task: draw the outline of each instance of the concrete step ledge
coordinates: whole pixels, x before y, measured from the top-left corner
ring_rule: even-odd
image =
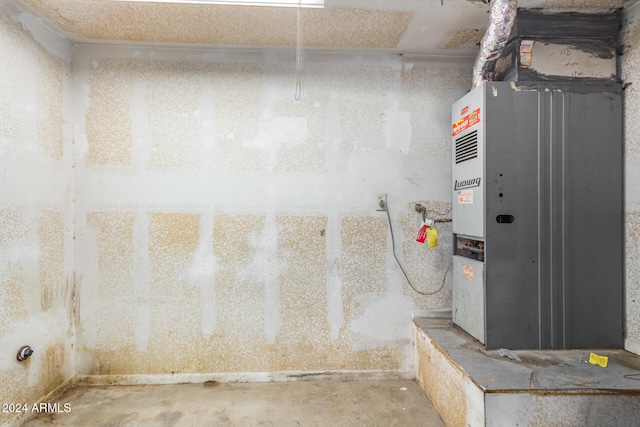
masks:
[[[609,356],[609,365],[605,368],[589,364],[588,360],[591,350],[514,351],[522,360],[516,361],[501,356],[498,350],[488,351],[477,341],[444,319],[414,319],[417,367],[416,379],[447,425],[464,427],[497,426],[637,426],[640,412],[640,382],[623,376],[640,372],[640,357],[624,350],[594,350],[597,354]]]

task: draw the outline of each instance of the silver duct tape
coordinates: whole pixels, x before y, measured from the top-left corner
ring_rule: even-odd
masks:
[[[473,87],[477,87],[486,81],[490,81],[494,79],[494,71],[495,62],[499,57],[506,45],[514,25],[517,12],[517,0],[492,0],[490,6],[490,22],[487,30],[481,42],[480,49],[473,68]]]

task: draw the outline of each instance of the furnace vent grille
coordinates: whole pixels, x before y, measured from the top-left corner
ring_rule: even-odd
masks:
[[[455,152],[456,164],[478,157],[478,143],[477,130],[476,130],[468,134],[457,139],[456,142]]]

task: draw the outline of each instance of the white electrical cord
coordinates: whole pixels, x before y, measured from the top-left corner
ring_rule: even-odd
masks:
[[[409,278],[405,270],[399,260],[396,254],[395,245],[395,240],[393,232],[392,224],[390,216],[388,204],[384,206],[387,214],[388,221],[392,242],[392,251],[393,255],[405,278],[407,282],[413,291],[421,295],[428,296],[436,294],[440,292],[444,287],[446,279],[446,275],[452,267],[452,262],[450,263],[443,276],[441,285],[436,290],[429,292],[423,292],[414,287]]]

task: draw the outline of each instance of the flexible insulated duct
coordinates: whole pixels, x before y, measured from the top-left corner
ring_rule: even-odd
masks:
[[[517,12],[517,0],[491,0],[490,7],[490,22],[487,30],[480,44],[480,49],[473,68],[473,87],[479,86],[482,82],[489,81],[494,79],[494,72],[495,62],[499,57],[504,49],[509,39],[510,34],[514,25]]]

